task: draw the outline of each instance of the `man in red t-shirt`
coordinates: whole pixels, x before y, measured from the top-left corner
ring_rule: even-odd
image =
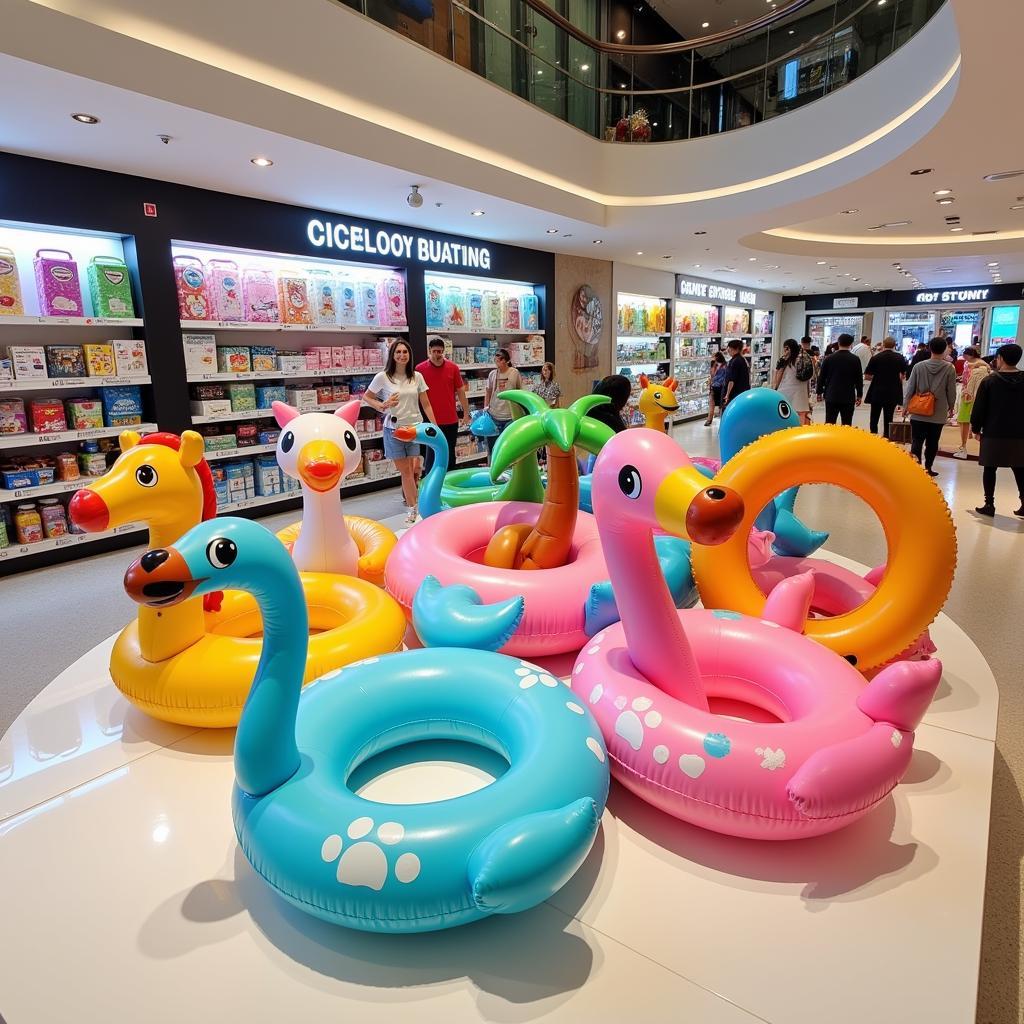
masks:
[[[444,341],[435,337],[428,344],[428,359],[419,363],[416,368],[422,375],[428,387],[428,396],[436,418],[436,423],[449,443],[448,470],[454,469],[456,465],[455,447],[460,424],[456,403],[457,395],[462,409],[461,426],[468,426],[470,422],[470,407],[465,383],[456,364],[444,357]],[[433,452],[425,447],[425,463],[424,472],[430,472],[433,460]]]

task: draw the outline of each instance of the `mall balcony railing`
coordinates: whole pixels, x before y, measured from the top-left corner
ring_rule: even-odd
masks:
[[[333,0],[405,35],[592,136],[612,142],[638,143],[673,141],[711,135],[751,125],[783,114],[829,94],[881,62],[916,34],[946,0],[792,0],[745,24],[690,40],[642,45],[602,42],[540,0]],[[559,0],[560,5],[572,8],[573,0]]]

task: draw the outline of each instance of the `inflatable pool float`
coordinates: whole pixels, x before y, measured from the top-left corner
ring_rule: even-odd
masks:
[[[418,511],[421,519],[426,519],[442,510],[441,493],[445,478],[449,455],[449,448],[446,437],[435,425],[428,422],[413,426],[397,428],[394,432],[397,439],[407,442],[417,442],[429,448],[433,454],[431,469],[421,478],[418,494]]]
[[[645,374],[641,374],[638,379],[642,389],[638,402],[638,410],[644,417],[644,426],[664,433],[666,429],[666,420],[669,415],[678,412],[679,406],[676,394],[678,383],[674,378],[670,377],[660,381],[651,381]]]
[[[262,650],[259,610],[249,594],[234,592],[187,601],[165,609],[140,608],[137,620],[128,624],[116,638],[109,667],[114,683],[127,699],[153,717],[181,724],[216,728],[236,725]],[[130,522],[146,522],[152,546],[167,547],[201,520],[216,516],[216,501],[210,469],[203,457],[203,441],[199,433],[139,435],[128,430],[120,436],[122,454],[107,474],[76,493],[70,504],[71,520],[90,533]],[[353,660],[401,649],[406,624],[401,610],[381,589],[356,578],[313,573],[301,576],[311,627],[317,631],[308,642],[307,681]]]
[[[592,716],[561,683],[534,665],[488,652],[430,648],[370,659],[342,671],[340,684],[303,686],[307,626],[299,575],[286,552],[263,527],[246,520],[229,518],[200,524],[168,549],[147,552],[126,574],[126,587],[133,598],[166,609],[171,602],[224,587],[247,588],[260,603],[266,646],[235,736],[233,816],[240,847],[257,874],[277,893],[301,911],[346,927],[379,932],[420,932],[461,925],[498,913],[516,913],[541,903],[566,883],[584,860],[596,836],[609,785],[605,749]],[[353,772],[372,756],[415,740],[472,741],[508,759],[510,770],[484,789],[458,798],[419,804],[383,804],[359,797],[348,785]]]
[[[616,435],[599,457],[593,478],[596,515],[622,621],[595,636],[574,665],[571,687],[590,707],[603,730],[614,776],[641,798],[669,814],[705,828],[737,836],[762,839],[789,839],[823,834],[854,822],[884,799],[904,775],[912,755],[914,732],[938,685],[942,669],[938,661],[901,662],[884,669],[866,688],[859,672],[832,651],[800,635],[814,586],[810,574],[783,580],[761,604],[759,619],[719,610],[676,611],[656,573],[652,529],[665,524],[659,512],[672,500],[663,489],[672,475],[689,466],[689,459],[666,437],[645,430]],[[747,544],[743,525],[732,535]]]
[[[301,482],[303,499],[302,520],[278,532],[278,538],[290,548],[299,570],[359,577],[377,585],[383,584],[384,566],[397,541],[396,535],[387,527],[369,518],[343,515],[339,487],[347,475],[361,465],[361,444],[353,427],[359,416],[360,400],[353,400],[333,413],[304,413],[282,402],[273,402],[273,412],[281,430],[277,446],[277,460],[282,472]]]
[[[949,509],[938,487],[905,452],[884,439],[850,427],[815,424],[769,435],[746,447],[724,465],[713,481],[735,489],[743,495],[747,510],[739,531],[710,557],[698,546],[692,552],[693,571],[705,607],[726,607],[755,617],[760,615],[766,599],[749,566],[747,536],[753,526],[753,510],[764,506],[783,485],[828,482],[848,489],[872,507],[885,532],[888,555],[887,567],[867,600],[848,611],[826,618],[810,618],[805,625],[804,634],[839,654],[864,673],[885,663],[915,642],[941,610],[951,585],[956,563],[956,536]]]

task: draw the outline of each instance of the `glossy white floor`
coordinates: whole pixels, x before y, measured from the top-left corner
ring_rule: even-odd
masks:
[[[287,1010],[296,1019],[553,1020],[736,1021],[971,1020],[974,1012],[997,706],[995,681],[974,644],[945,616],[932,629],[945,665],[944,683],[917,739],[917,751],[906,783],[865,821],[833,836],[797,843],[758,845],[709,835],[659,815],[615,789],[595,849],[579,874],[547,904],[529,913],[432,936],[397,938],[359,935],[320,924],[284,906],[260,884],[236,850],[228,811],[231,735],[161,726],[127,706],[108,682],[105,643],[57,678],[19,716],[0,745],[0,877],[5,878],[0,1008],[8,1023],[72,1020],[272,1020]],[[373,783],[368,795],[384,801],[481,784],[480,771],[436,766],[422,770],[398,769]],[[856,506],[832,508],[828,490],[810,488],[814,512],[828,511],[834,546],[874,563],[879,537]],[[964,534],[999,527],[958,517],[962,548],[985,551],[999,545]],[[695,451],[708,435],[686,427],[686,446]],[[963,468],[946,461],[942,471],[958,477]],[[1003,578],[993,564],[989,588]]]

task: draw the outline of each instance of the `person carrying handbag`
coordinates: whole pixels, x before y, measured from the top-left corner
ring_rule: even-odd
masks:
[[[906,384],[904,395],[904,419],[909,415],[912,431],[911,456],[921,463],[923,454],[923,464],[928,475],[934,477],[938,475],[932,468],[937,453],[942,430],[956,402],[956,374],[952,363],[945,359],[946,343],[943,338],[933,338],[929,343],[929,358],[914,365]]]

